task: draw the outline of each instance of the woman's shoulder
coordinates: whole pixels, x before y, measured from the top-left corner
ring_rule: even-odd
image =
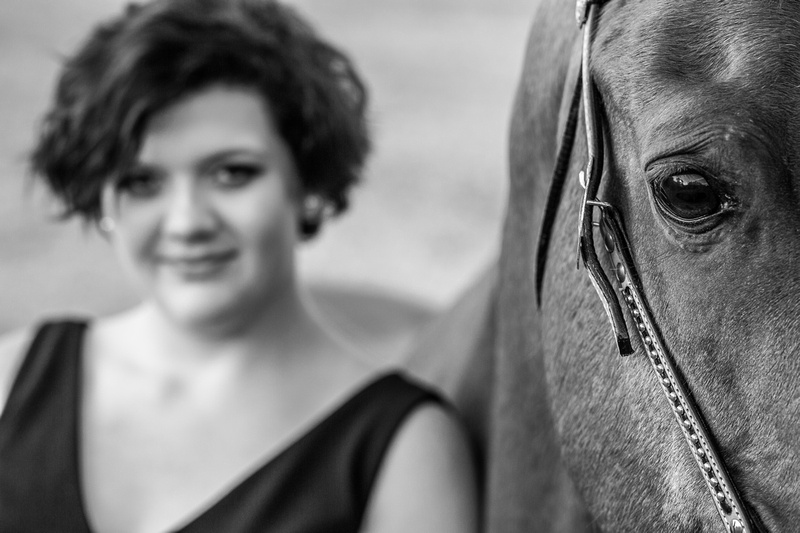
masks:
[[[34,341],[38,335],[60,335],[66,332],[81,332],[84,326],[88,323],[88,319],[77,317],[64,317],[58,318],[54,317],[40,322],[8,331],[0,335],[0,414],[2,411],[20,368]]]
[[[478,478],[473,450],[466,432],[454,410],[443,402],[424,402],[412,411],[398,430],[383,462],[366,517],[365,532],[395,531],[398,525],[409,531],[476,532],[478,523]]]
[[[0,335],[0,413],[2,411],[18,370],[25,356],[38,328],[34,326],[28,326],[4,333]]]

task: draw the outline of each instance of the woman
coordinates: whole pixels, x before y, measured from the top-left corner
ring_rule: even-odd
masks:
[[[342,212],[368,152],[364,88],[347,57],[322,40],[290,9],[268,0],[163,0],[128,8],[124,15],[97,29],[64,69],[32,157],[33,167],[63,203],[66,213],[96,223],[143,294],[141,304],[125,312],[89,321],[57,321],[4,337],[0,353],[0,531],[219,532],[474,531],[477,522],[474,471],[461,429],[447,406],[433,394],[396,373],[383,372],[325,328],[314,315],[295,276],[294,250],[299,240],[313,236],[326,215]]]

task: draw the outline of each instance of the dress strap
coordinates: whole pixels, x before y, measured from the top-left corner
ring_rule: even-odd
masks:
[[[39,327],[14,381],[0,420],[0,531],[73,531],[78,533],[89,530],[81,513],[81,498],[77,480],[77,434],[82,342],[86,324],[78,321],[47,322]]]
[[[7,399],[2,418],[27,418],[26,412],[35,408],[54,394],[59,382],[72,381],[76,379],[77,363],[80,355],[83,333],[86,326],[85,322],[71,321],[43,322],[37,330],[15,378]]]
[[[399,374],[391,374],[375,383],[380,383],[380,388],[376,387],[366,396],[361,398],[360,415],[351,417],[354,422],[353,434],[361,436],[363,449],[353,449],[353,464],[358,465],[357,475],[354,486],[360,507],[365,508],[377,476],[383,463],[384,458],[398,431],[411,414],[420,406],[431,403],[446,405],[440,397],[431,390]]]

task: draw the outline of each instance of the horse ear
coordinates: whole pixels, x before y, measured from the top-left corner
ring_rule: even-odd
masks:
[[[488,439],[494,364],[495,320],[495,293],[497,281],[497,267],[489,269],[447,310],[432,320],[412,346],[406,360],[406,367],[412,374],[441,391],[455,406],[461,416],[474,443],[478,457],[479,467],[482,467]]]

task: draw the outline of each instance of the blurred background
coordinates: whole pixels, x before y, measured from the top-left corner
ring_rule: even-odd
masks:
[[[497,255],[506,192],[507,127],[530,17],[529,0],[291,0],[319,31],[352,55],[370,89],[374,150],[362,185],[354,191],[350,212],[325,226],[319,238],[303,246],[300,256],[301,275],[322,294],[353,291],[364,294],[383,295],[423,311],[440,309],[452,302]],[[119,11],[126,2],[118,0],[0,0],[0,279],[0,332],[55,314],[96,315],[120,309],[137,299],[102,238],[76,221],[52,222],[53,206],[40,186],[30,187],[25,161],[39,118],[49,99],[61,56],[71,53],[95,22]]]

